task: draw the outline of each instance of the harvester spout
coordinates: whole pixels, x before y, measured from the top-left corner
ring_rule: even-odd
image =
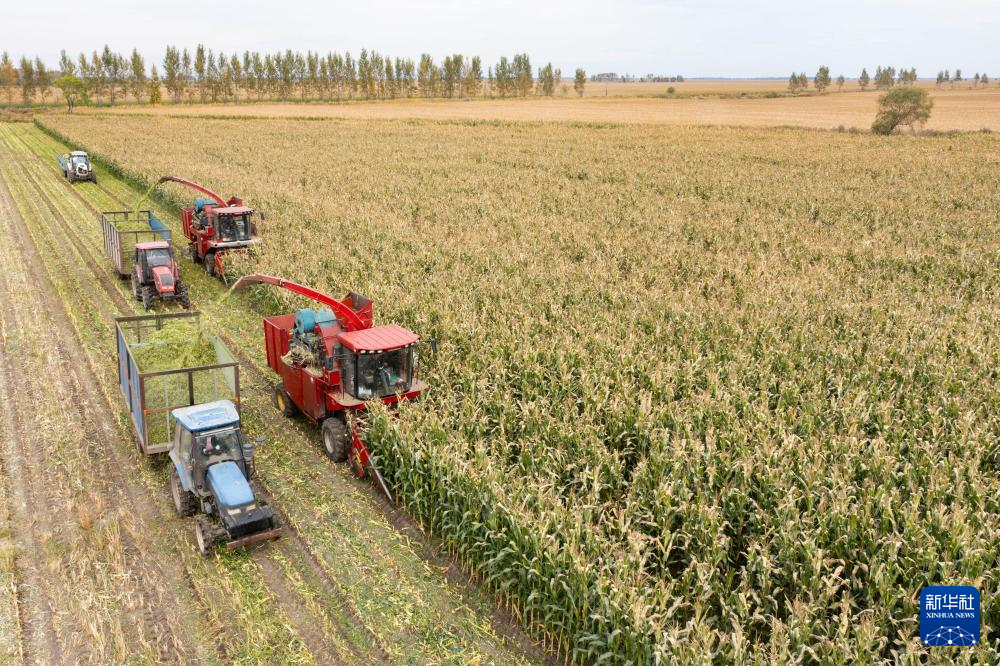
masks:
[[[354,310],[351,306],[303,285],[281,278],[263,274],[252,274],[241,277],[232,287],[232,291],[239,290],[254,284],[269,284],[283,288],[328,306],[332,309],[340,321],[345,331],[352,331],[365,329],[371,326],[371,319],[370,303],[366,303],[360,313]]]
[[[163,176],[157,181],[156,185],[168,182],[174,182],[194,189],[205,194],[215,200],[220,207],[224,207],[228,204],[221,196],[206,187],[192,181],[183,178],[167,175],[169,176]]]

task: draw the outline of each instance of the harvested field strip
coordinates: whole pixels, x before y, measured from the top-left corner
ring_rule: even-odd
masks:
[[[88,659],[125,661],[136,658],[179,661],[199,653],[181,646],[199,634],[186,625],[187,614],[178,613],[170,583],[157,578],[161,569],[157,546],[147,534],[135,539],[137,511],[123,494],[124,487],[113,477],[103,484],[106,451],[96,449],[107,439],[99,436],[89,406],[75,405],[68,394],[79,388],[74,368],[64,362],[64,348],[51,336],[62,328],[53,325],[53,300],[37,290],[37,279],[28,273],[7,272],[4,316],[6,329],[16,322],[17,346],[4,357],[22,379],[19,393],[4,402],[21,409],[23,414],[32,414],[29,432],[24,424],[9,445],[30,442],[30,455],[8,449],[5,462],[10,466],[28,460],[22,466],[32,503],[23,507],[35,517],[18,516],[26,524],[36,522],[43,541],[30,553],[41,556],[46,583],[38,589],[53,589],[48,606],[63,624],[41,648],[29,645],[29,653],[44,661]],[[15,259],[25,263],[23,229],[14,229],[17,240],[4,248],[22,251]],[[64,378],[61,382],[46,381],[52,375]],[[5,216],[8,230],[12,216]],[[38,365],[48,370],[39,374]]]
[[[110,331],[110,326],[113,316],[121,311],[121,307],[128,308],[132,306],[127,302],[123,300],[120,294],[114,293],[114,281],[109,282],[105,280],[102,283],[108,293],[112,298],[112,301],[118,302],[120,306],[118,310],[105,310],[101,319],[102,328],[106,328]],[[91,269],[91,277],[97,279],[104,277],[104,271],[96,268],[94,261],[86,262],[86,266]],[[112,398],[114,406],[118,406],[118,399],[116,391],[112,391]],[[286,608],[292,615],[297,612],[295,604]],[[156,486],[162,487],[163,483],[163,477],[160,473]],[[98,307],[103,307],[107,305],[98,298],[95,301]],[[69,225],[62,224],[62,229],[72,235]],[[275,599],[286,603],[290,600],[275,595]],[[220,639],[228,639],[228,634],[221,632]],[[102,339],[99,346],[106,346],[108,340]],[[77,250],[83,250],[86,254],[86,247],[81,247],[77,244]],[[199,590],[203,594],[213,596],[201,589]],[[81,270],[81,266],[76,266],[78,272]],[[111,378],[113,382],[113,368],[112,366]],[[254,553],[254,558],[259,557],[258,553]],[[214,604],[210,603],[205,605],[210,607]],[[107,371],[110,368],[104,367],[103,370]],[[116,388],[116,384],[112,382],[112,386]],[[199,588],[204,588],[204,585],[199,585]]]
[[[287,631],[280,614],[268,609],[268,594],[261,587],[252,567],[246,568],[246,556],[231,556],[227,567],[222,558],[207,563],[192,551],[189,522],[163,518],[172,514],[164,488],[162,471],[151,469],[142,459],[110,466],[113,481],[120,481],[118,488],[128,487],[126,468],[138,469],[145,484],[129,490],[129,506],[140,508],[139,515],[146,513],[142,507],[157,506],[157,517],[144,519],[142,530],[149,531],[152,527],[166,524],[169,528],[159,532],[160,542],[154,551],[173,552],[172,560],[185,561],[186,575],[170,576],[174,583],[163,582],[147,586],[152,590],[165,590],[186,580],[192,584],[194,594],[189,605],[222,614],[219,633],[204,643],[222,645],[224,654],[239,654],[246,660],[253,662],[269,662],[276,658],[293,662],[302,661],[307,656]],[[65,238],[59,233],[51,233],[53,219],[48,215],[31,216],[29,207],[28,228],[46,259],[57,264],[44,267],[54,279],[55,288],[65,300],[76,303],[70,314],[84,314],[83,319],[75,318],[74,323],[81,330],[88,331],[87,326],[104,320],[100,311],[85,300],[71,299],[70,294],[93,294],[93,284],[83,283],[77,279],[64,257],[66,248],[48,247],[50,241]],[[98,452],[82,450],[90,454],[90,459],[98,462],[110,452],[118,457],[120,447],[130,448],[127,430],[118,428],[111,442],[108,437],[89,437],[93,443],[114,444]],[[195,626],[187,628],[183,635],[194,636],[204,635],[209,624],[196,621],[196,615],[189,611],[183,615]],[[145,549],[142,556],[129,557],[132,562],[142,563],[143,571],[156,572],[157,566]],[[1,172],[5,181],[18,187],[20,170],[10,167]],[[107,339],[94,346],[106,357]],[[182,529],[187,538],[177,542],[177,529]],[[119,403],[115,394],[113,406],[118,410]],[[234,623],[233,617],[250,624]],[[95,392],[91,386],[83,396]],[[245,626],[247,631],[241,635],[239,629]],[[80,389],[72,400],[79,400]],[[248,615],[243,611],[248,608],[254,609]],[[101,389],[107,387],[106,382],[100,382]],[[28,169],[31,163],[18,165]],[[6,158],[5,164],[17,163]],[[228,648],[224,647],[228,641],[234,644]],[[80,469],[90,469],[81,463]]]
[[[464,595],[462,589],[451,587],[437,570],[420,561],[426,545],[406,540],[387,522],[379,502],[373,502],[368,485],[355,483],[342,467],[333,467],[317,452],[315,429],[277,419],[267,399],[267,376],[259,370],[263,365],[258,319],[234,308],[211,307],[224,289],[184,262],[184,276],[191,286],[197,304],[218,328],[232,334],[230,347],[238,346],[256,360],[257,374],[251,381],[244,379],[245,397],[244,417],[251,432],[265,431],[272,439],[260,453],[262,479],[301,536],[307,553],[294,559],[311,561],[313,566],[299,569],[302,580],[315,580],[314,566],[331,585],[324,597],[329,600],[331,591],[341,598],[336,603],[365,624],[367,639],[348,628],[345,633],[358,645],[372,644],[371,634],[377,631],[386,654],[399,661],[420,661],[428,655],[482,655],[487,662],[511,662],[524,660],[491,629],[489,601]],[[134,200],[135,193],[101,172],[99,187],[86,183],[78,184],[75,197],[100,209],[114,209]],[[35,131],[19,133],[24,143],[40,153],[51,140]],[[177,229],[177,219],[161,209],[158,215]],[[89,242],[99,248],[97,236]]]

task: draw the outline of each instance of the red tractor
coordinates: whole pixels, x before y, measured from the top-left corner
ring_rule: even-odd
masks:
[[[176,300],[185,308],[191,308],[191,303],[187,287],[181,280],[179,270],[172,247],[169,241],[140,242],[135,245],[134,264],[130,275],[133,295],[136,300],[141,302],[146,310],[151,309],[154,300]]]
[[[182,207],[182,219],[183,231],[189,242],[190,258],[197,263],[201,263],[210,275],[226,276],[222,257],[224,253],[245,250],[262,242],[253,219],[254,210],[243,205],[242,199],[234,196],[227,200],[202,185],[174,176],[164,176],[156,183],[173,182],[190,187],[207,195],[210,199],[196,197],[193,207]]]
[[[362,416],[368,401],[377,400],[387,404],[418,397],[429,386],[415,377],[416,347],[422,343],[418,335],[396,324],[373,326],[372,302],[359,294],[349,293],[341,302],[307,287],[278,277],[255,274],[240,278],[233,286],[234,290],[261,283],[279,286],[328,307],[318,309],[304,308],[292,313],[264,318],[264,332],[268,364],[282,380],[274,388],[273,403],[287,417],[299,412],[321,426],[323,448],[327,456],[338,462],[348,459],[356,476],[362,478],[369,467],[387,495],[391,496],[377,468],[371,463],[368,451],[358,434],[358,418]]]

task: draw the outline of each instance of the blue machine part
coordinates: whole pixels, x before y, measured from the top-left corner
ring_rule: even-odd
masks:
[[[151,230],[155,231],[161,240],[171,240],[171,232],[162,221],[160,221],[151,211],[149,214],[149,219],[148,223]]]
[[[196,432],[223,427],[240,422],[239,415],[231,400],[222,400],[188,407],[173,409],[172,414],[175,420],[183,427],[192,432]]]
[[[206,205],[211,206],[219,206],[218,202],[214,199],[210,198],[196,197],[195,202],[194,208],[196,213],[200,213]]]
[[[333,325],[337,321],[331,309],[327,308],[319,309],[304,308],[297,310],[294,325],[294,333],[296,337],[313,333],[317,325],[321,328],[325,328]]]
[[[244,506],[254,501],[254,496],[249,484],[236,462],[230,460],[210,466],[206,474],[206,478],[219,504],[221,509],[231,509]]]

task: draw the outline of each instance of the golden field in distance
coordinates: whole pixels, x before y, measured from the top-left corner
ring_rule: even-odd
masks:
[[[777,80],[704,80],[674,84],[660,83],[609,83],[604,97],[605,83],[588,82],[583,100],[570,93],[550,98],[438,100],[412,99],[385,101],[349,101],[337,103],[294,103],[266,102],[250,104],[131,106],[87,111],[100,112],[209,116],[312,117],[379,119],[554,121],[691,125],[794,126],[828,129],[840,127],[867,129],[875,117],[879,92],[872,90],[860,92],[855,81],[848,81],[841,92],[808,95],[767,98],[761,95],[786,91],[786,82]],[[973,131],[983,129],[1000,130],[1000,86],[974,89],[967,87],[937,88],[927,81],[919,84],[929,87],[935,104],[927,129]],[[674,99],[664,96],[669,85],[677,90]]]

